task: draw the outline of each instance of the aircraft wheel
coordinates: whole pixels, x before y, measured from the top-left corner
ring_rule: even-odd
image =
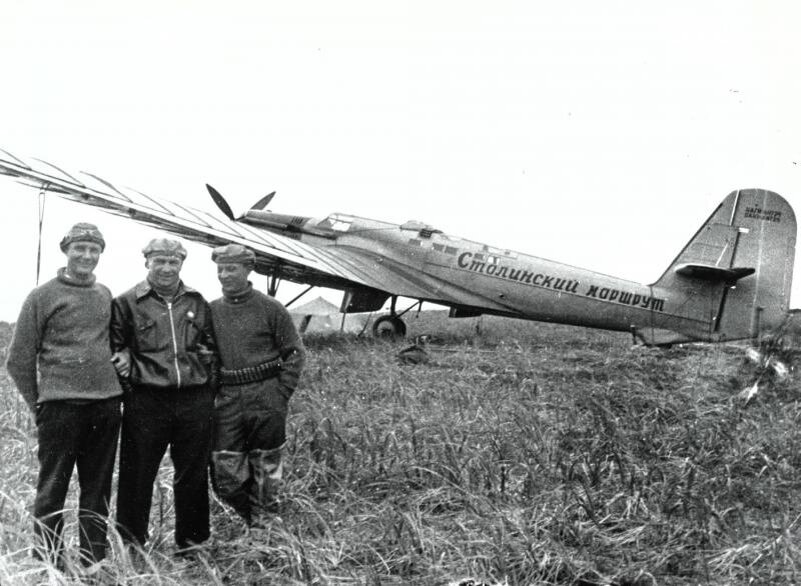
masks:
[[[406,334],[406,327],[404,322],[398,316],[386,315],[377,319],[372,326],[373,335],[376,337],[380,337],[393,338],[398,337],[403,338]]]

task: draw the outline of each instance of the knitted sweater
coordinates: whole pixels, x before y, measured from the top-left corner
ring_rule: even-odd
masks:
[[[99,400],[121,395],[122,391],[114,368],[110,361],[109,325],[111,314],[111,294],[107,287],[95,282],[94,277],[88,282],[75,281],[66,276],[62,267],[56,278],[34,289],[25,300],[17,322],[9,349],[6,367],[21,394],[31,409],[38,403],[57,400]]]
[[[279,381],[282,390],[288,396],[293,393],[305,361],[305,348],[288,312],[280,302],[254,289],[250,285],[245,292],[236,296],[226,295],[210,303],[214,329],[223,368],[231,370],[255,366],[279,358],[283,361]]]

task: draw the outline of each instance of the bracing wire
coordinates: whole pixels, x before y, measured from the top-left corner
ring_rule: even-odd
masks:
[[[45,207],[45,198],[48,186],[48,184],[44,184],[40,190],[38,200],[38,238],[37,255],[36,278],[36,286],[39,286],[41,266],[42,240],[43,228],[43,222]]]

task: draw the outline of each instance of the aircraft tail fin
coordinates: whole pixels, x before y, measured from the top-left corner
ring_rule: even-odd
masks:
[[[708,312],[703,320],[707,331],[698,337],[715,340],[727,340],[753,338],[780,325],[786,317],[789,307],[796,239],[796,219],[790,204],[777,193],[761,189],[746,189],[733,192],[728,195],[674,260],[653,287],[682,291],[690,301],[685,309],[688,317],[698,317],[698,303],[707,304],[703,311]]]

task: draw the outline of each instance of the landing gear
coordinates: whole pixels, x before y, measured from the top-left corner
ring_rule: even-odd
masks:
[[[393,338],[403,338],[406,334],[406,325],[400,317],[415,307],[418,307],[418,312],[422,306],[422,301],[418,301],[414,305],[399,313],[396,310],[397,296],[391,296],[390,314],[378,318],[374,323],[372,329],[374,337]]]
[[[385,315],[377,319],[372,326],[373,336],[381,338],[403,338],[406,334],[406,326],[402,319],[396,315]]]

